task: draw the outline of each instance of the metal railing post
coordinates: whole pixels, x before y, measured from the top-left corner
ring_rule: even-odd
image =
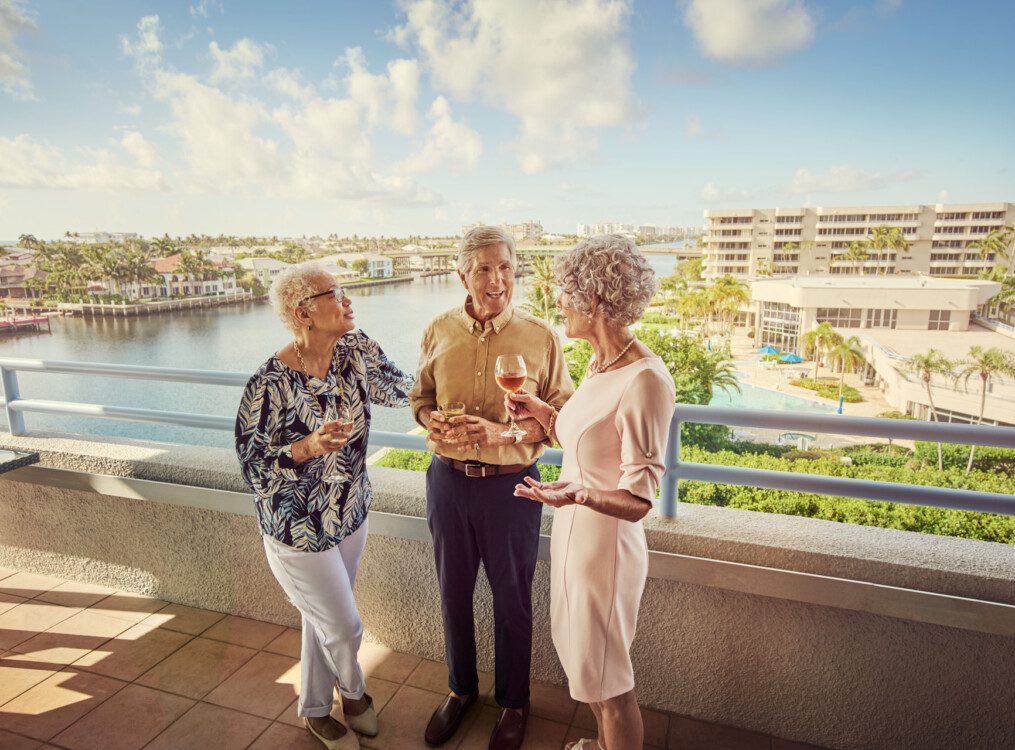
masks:
[[[23,435],[26,431],[25,422],[23,414],[12,409],[12,404],[20,399],[20,395],[16,370],[5,367],[0,367],[0,379],[2,379],[5,401],[5,408],[9,432],[13,435]]]
[[[671,421],[665,457],[665,470],[662,478],[660,491],[661,515],[667,518],[673,518],[676,514],[678,498],[678,469],[680,462],[680,444],[681,422],[679,416],[676,412]]]

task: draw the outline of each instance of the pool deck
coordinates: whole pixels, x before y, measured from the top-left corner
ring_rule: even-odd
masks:
[[[768,369],[761,368],[761,354],[757,353],[754,341],[746,335],[747,329],[738,327],[734,335],[731,347],[736,369],[743,374],[741,382],[826,406],[835,411],[838,402],[816,397],[812,391],[791,385],[791,381],[801,374],[813,376],[813,362],[806,362],[795,365],[781,365]],[[865,385],[856,374],[847,374],[845,382],[859,391],[864,399],[861,403],[843,404],[843,414],[853,416],[874,416],[894,409],[885,399],[877,388]],[[821,434],[814,447],[827,448],[886,441],[873,438]],[[736,432],[752,439],[776,443],[782,430],[745,430],[736,430]],[[828,367],[820,367],[818,377],[832,377],[836,375]],[[906,444],[906,441],[894,441],[898,444]]]

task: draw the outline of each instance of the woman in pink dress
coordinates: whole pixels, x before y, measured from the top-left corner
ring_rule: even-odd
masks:
[[[675,400],[674,383],[662,360],[636,339],[628,327],[640,318],[657,287],[651,267],[630,241],[615,234],[588,239],[557,260],[556,272],[562,291],[557,303],[564,315],[566,336],[590,341],[595,355],[579,388],[559,412],[530,394],[519,393],[508,396],[508,407],[516,417],[535,417],[565,450],[559,482],[542,483],[526,478],[527,485],[518,485],[514,493],[556,507],[551,538],[551,615],[553,640],[566,673],[572,698],[590,704],[598,723],[598,745],[605,750],[642,749],[644,731],[635,692],[630,651],[648,568],[648,550],[641,520],[651,508],[664,468],[664,453]],[[567,748],[594,748],[595,740],[581,739]]]

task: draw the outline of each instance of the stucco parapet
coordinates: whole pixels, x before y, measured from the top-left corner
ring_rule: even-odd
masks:
[[[644,520],[647,538],[651,550],[837,577],[1015,604],[1015,546],[926,534],[837,523],[830,521],[681,503],[676,519],[665,519],[653,513]],[[84,439],[80,436],[36,433],[31,436],[14,436],[0,432],[0,447],[41,452],[41,466],[248,493],[232,450],[113,438]],[[424,473],[371,466],[369,471],[374,490],[373,511],[426,518]],[[550,533],[551,513],[543,515],[542,532]]]

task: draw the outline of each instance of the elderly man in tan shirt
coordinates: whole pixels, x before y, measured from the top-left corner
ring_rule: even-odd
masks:
[[[430,745],[439,745],[451,738],[478,692],[472,591],[482,561],[493,593],[495,630],[495,698],[503,710],[489,742],[491,750],[517,750],[523,742],[528,710],[532,630],[531,589],[537,554],[542,505],[513,495],[514,486],[526,476],[539,479],[535,463],[548,443],[542,427],[532,418],[517,422],[518,434],[505,437],[509,421],[494,366],[499,355],[522,355],[527,373],[523,389],[559,408],[574,391],[557,336],[547,323],[511,307],[516,261],[512,238],[497,227],[481,226],[469,231],[461,241],[457,271],[468,293],[464,305],[437,316],[424,332],[418,377],[409,399],[416,421],[429,430],[428,445],[435,454],[427,473],[427,517],[433,540],[441,595],[450,692],[430,720],[424,737]],[[455,401],[464,404],[466,414],[448,418],[439,409]]]

